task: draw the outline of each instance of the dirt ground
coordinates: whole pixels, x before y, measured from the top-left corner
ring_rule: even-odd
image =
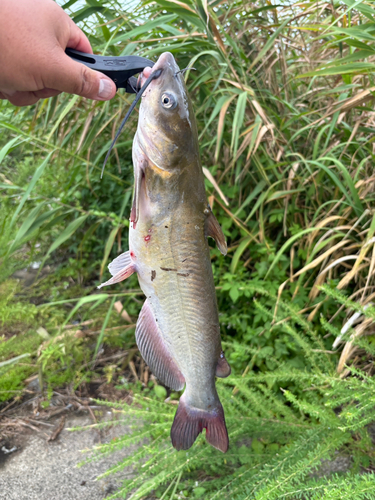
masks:
[[[7,437],[0,437],[0,500],[100,500],[115,492],[121,484],[121,480],[132,475],[132,470],[123,470],[120,477],[111,476],[100,480],[95,479],[118,461],[132,452],[130,448],[114,453],[111,457],[98,462],[93,462],[78,468],[77,464],[86,456],[81,450],[91,449],[100,442],[104,443],[127,432],[127,427],[123,425],[112,426],[101,431],[91,428],[87,430],[70,432],[68,428],[93,424],[91,415],[87,412],[81,412],[67,415],[65,421],[60,418],[49,422],[50,427],[46,426],[37,430],[27,428]],[[52,441],[47,440],[64,421],[65,426],[56,439]],[[105,408],[103,416],[106,420],[112,419],[112,413]]]

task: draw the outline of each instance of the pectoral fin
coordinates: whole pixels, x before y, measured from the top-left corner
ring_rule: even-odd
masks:
[[[140,193],[141,189],[142,179],[144,175],[144,170],[147,165],[147,160],[143,159],[134,164],[134,192],[132,208],[131,207],[130,221],[133,222],[134,229],[139,217],[139,211]]]
[[[137,344],[142,356],[155,376],[162,382],[173,390],[181,390],[184,386],[185,380],[170,352],[163,338],[148,300],[146,300],[140,314],[137,322],[135,335]]]
[[[210,210],[205,222],[205,232],[206,236],[212,237],[215,241],[220,251],[223,255],[227,255],[227,245],[226,240],[220,225],[214,215]]]
[[[101,287],[111,285],[120,282],[124,280],[133,274],[136,270],[134,265],[131,259],[129,251],[122,254],[115,259],[110,263],[108,267],[111,274],[112,274],[112,278],[106,282],[97,287],[100,289]]]

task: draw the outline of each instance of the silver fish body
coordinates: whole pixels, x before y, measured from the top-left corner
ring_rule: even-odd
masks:
[[[141,353],[155,375],[165,384],[175,390],[184,389],[171,431],[172,442],[176,449],[188,449],[194,442],[198,434],[205,428],[208,442],[225,453],[228,447],[228,439],[223,410],[215,386],[215,376],[228,376],[231,370],[222,353],[217,303],[207,238],[211,236],[216,240],[221,251],[226,252],[225,238],[207,203],[199,154],[195,119],[183,78],[171,54],[163,53],[151,71],[162,69],[161,76],[149,86],[142,99],[138,127],[133,146],[133,160],[135,175],[135,188],[129,236],[129,252],[115,259],[109,268],[114,277],[103,285],[119,282],[133,272],[137,272],[140,286],[147,297],[136,326],[136,340]]]

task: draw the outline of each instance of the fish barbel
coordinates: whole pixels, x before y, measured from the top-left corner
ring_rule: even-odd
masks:
[[[160,76],[153,80],[143,95],[139,115],[138,127],[133,144],[133,156],[135,187],[130,220],[129,251],[116,258],[109,266],[112,278],[101,286],[118,283],[136,271],[140,285],[146,297],[136,325],[136,342],[143,357],[156,377],[172,390],[185,390],[180,400],[171,431],[172,444],[177,450],[190,448],[201,431],[205,428],[207,442],[225,453],[229,444],[223,409],[215,387],[215,376],[224,377],[230,375],[230,368],[222,352],[217,304],[207,236],[213,237],[222,253],[226,254],[226,241],[221,229],[207,202],[200,159],[195,118],[183,77],[172,55],[167,52],[162,54],[150,72],[159,72]]]

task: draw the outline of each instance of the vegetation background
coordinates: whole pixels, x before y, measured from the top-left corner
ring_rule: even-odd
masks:
[[[136,404],[117,403],[119,414],[135,422],[132,434],[98,449],[96,459],[130,443],[141,442],[138,453],[113,467],[114,473],[131,464],[138,471],[133,479],[124,481],[122,491],[108,498],[191,498],[244,500],[375,498],[373,423],[375,404],[374,364],[375,230],[374,120],[375,10],[374,1],[351,0],[302,2],[175,0],[124,2],[99,0],[69,1],[61,5],[88,35],[96,53],[117,55],[138,54],[154,59],[167,50],[173,53],[181,69],[191,65],[197,70],[185,74],[196,112],[208,198],[227,238],[229,250],[225,258],[213,246],[212,257],[223,339],[233,376],[217,382],[226,413],[231,445],[226,456],[207,446],[201,437],[190,451],[175,453],[168,439],[178,394],[170,394],[154,379],[137,374],[138,366],[128,357],[129,378],[124,376],[125,365],[113,361],[100,369],[109,382],[131,393]],[[132,190],[131,144],[137,121],[136,111],[125,129],[100,181],[101,165],[108,147],[133,97],[120,92],[111,102],[92,102],[66,94],[20,109],[0,100],[0,402],[22,398],[26,378],[37,373],[44,392],[44,406],[48,406],[54,389],[70,383],[74,390],[96,378],[95,360],[102,349],[118,347],[136,355],[133,326],[143,300],[135,276],[102,294],[95,288],[107,275],[106,264],[127,247],[127,232]],[[334,461],[345,456],[347,467],[322,471],[322,461]],[[36,279],[27,282],[25,269],[35,269]],[[90,335],[81,334],[84,323],[91,325]],[[118,300],[124,305],[123,318],[118,313]]]

